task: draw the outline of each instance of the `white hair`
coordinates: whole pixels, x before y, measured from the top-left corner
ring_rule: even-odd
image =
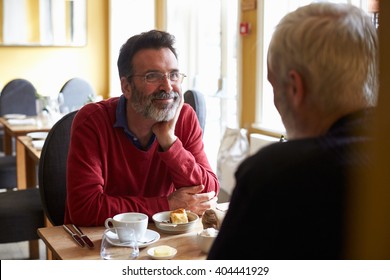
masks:
[[[325,110],[336,110],[343,107],[358,108],[376,105],[378,86],[378,45],[377,32],[368,14],[353,5],[328,3],[314,3],[302,7],[284,17],[277,26],[273,35],[268,52],[268,63],[271,69],[276,72],[280,83],[284,83],[288,72],[293,69],[299,72],[304,79],[304,83],[311,95],[310,100]]]

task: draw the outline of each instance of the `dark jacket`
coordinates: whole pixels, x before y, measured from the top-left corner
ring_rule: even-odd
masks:
[[[349,184],[350,172],[358,172],[370,164],[370,156],[361,146],[371,140],[370,131],[374,110],[368,109],[344,117],[337,121],[326,134],[320,137],[289,141],[282,143],[271,144],[245,160],[239,167],[235,175],[237,183],[232,195],[230,205],[219,234],[208,255],[208,259],[344,259],[344,254],[346,221],[345,216],[353,185]]]

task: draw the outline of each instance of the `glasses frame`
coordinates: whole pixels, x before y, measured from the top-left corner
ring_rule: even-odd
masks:
[[[151,85],[161,84],[166,77],[170,82],[172,84],[181,84],[186,76],[184,73],[177,72],[177,71],[165,73],[166,74],[159,72],[155,71],[153,72],[149,72],[143,75],[129,75],[127,78],[129,79],[133,77],[139,77],[143,78],[144,82],[147,84],[153,84]],[[159,74],[160,76],[160,78],[158,80],[154,81],[149,81],[147,80],[147,76],[151,74]],[[178,74],[179,76],[178,80],[172,80],[170,76],[174,74]]]

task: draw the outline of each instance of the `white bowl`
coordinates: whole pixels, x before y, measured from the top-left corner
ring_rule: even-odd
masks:
[[[188,223],[178,224],[172,224],[170,221],[170,212],[172,211],[163,211],[165,212],[160,212],[153,215],[152,218],[157,228],[164,232],[171,233],[182,233],[187,232],[193,229],[199,219],[199,216],[193,212],[187,211],[187,214],[189,222]]]
[[[197,243],[202,252],[207,254],[209,251],[212,245],[215,240],[218,233],[218,229],[214,231],[214,236],[213,234],[209,235],[210,233],[207,231],[211,229],[205,229],[203,230],[197,234]]]

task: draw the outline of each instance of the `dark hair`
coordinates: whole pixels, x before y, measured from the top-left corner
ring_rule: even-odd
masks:
[[[149,30],[151,31],[141,33],[141,34],[130,37],[125,44],[122,45],[118,59],[117,64],[118,69],[120,77],[127,77],[132,74],[133,70],[132,60],[135,54],[139,51],[145,49],[156,49],[169,48],[177,59],[177,54],[175,49],[173,46],[175,42],[175,37],[167,32],[156,30]]]

